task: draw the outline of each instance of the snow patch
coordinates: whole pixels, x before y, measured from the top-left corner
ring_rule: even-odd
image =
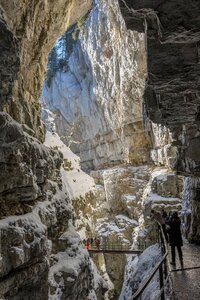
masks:
[[[45,145],[49,147],[55,148],[61,151],[63,155],[63,158],[67,160],[71,163],[71,168],[67,171],[63,168],[62,167],[61,173],[63,178],[63,182],[64,182],[70,198],[71,199],[83,196],[90,191],[95,191],[96,187],[93,178],[88,175],[80,169],[80,158],[71,151],[61,140],[57,133],[54,133],[47,131],[45,141]]]
[[[152,270],[155,266],[161,259],[161,252],[158,244],[148,247],[139,257],[135,257],[131,255],[129,256],[125,272],[124,282],[120,296],[119,300],[131,299],[135,291],[139,288],[141,283],[147,278]],[[157,299],[159,292],[159,276],[157,272],[148,286],[143,293],[140,299],[143,300],[153,300]]]

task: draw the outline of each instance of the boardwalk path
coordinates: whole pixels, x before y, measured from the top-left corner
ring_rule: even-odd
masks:
[[[193,300],[200,299],[200,250],[200,246],[198,246],[190,244],[185,244],[182,249],[183,251],[184,264],[184,268],[197,267],[199,267],[198,269],[180,270],[179,270],[172,272],[172,276],[174,291],[174,299],[177,300]],[[176,269],[180,269],[180,265],[177,258],[177,262]]]

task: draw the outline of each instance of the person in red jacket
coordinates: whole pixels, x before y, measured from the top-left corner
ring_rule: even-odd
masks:
[[[88,238],[85,245],[87,250],[90,250],[91,246],[90,239]]]

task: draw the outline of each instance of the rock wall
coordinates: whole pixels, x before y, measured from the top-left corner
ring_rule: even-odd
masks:
[[[75,217],[75,225],[77,230],[83,239],[94,237],[100,238],[100,248],[128,249],[133,245],[136,250],[138,246],[137,242],[140,223],[140,219],[144,208],[143,201],[143,194],[150,178],[150,169],[146,166],[135,167],[127,166],[114,167],[109,169],[93,171],[90,173],[94,180],[96,187],[90,193],[77,197],[73,198],[72,204],[74,209]],[[115,299],[119,296],[123,282],[122,280],[127,259],[125,255],[117,255],[117,257],[112,257],[112,254],[101,255],[97,254],[92,257],[100,272],[103,277],[109,284],[109,299]],[[78,187],[81,183],[78,176],[75,183]],[[69,170],[68,173],[73,172]]]
[[[15,119],[21,123],[30,127],[29,133],[41,139],[44,139],[44,131],[40,119],[40,107],[38,100],[41,90],[46,69],[48,54],[57,37],[87,12],[91,5],[91,0],[86,0],[82,1],[78,0],[60,0],[56,2],[48,1],[31,1],[18,1],[18,3],[12,1],[0,0],[0,10],[1,56],[0,60],[1,78],[0,109],[10,114]]]
[[[52,224],[57,222],[57,217],[61,218],[62,215],[60,210],[61,206],[65,207],[65,217],[69,218],[70,212],[65,200],[67,196],[63,194],[63,201],[59,203],[56,195],[61,188],[61,179],[59,170],[62,160],[61,154],[57,151],[49,150],[33,138],[24,133],[21,126],[5,113],[1,113],[0,116],[1,147],[0,145],[1,161],[1,194],[0,198],[1,208],[1,219],[0,223],[1,241],[1,282],[0,295],[10,299],[17,297],[16,299],[25,299],[25,295],[31,299],[34,299],[34,288],[36,288],[35,296],[42,297],[47,300],[48,292],[47,281],[49,268],[47,258],[50,246],[47,236],[47,224]],[[61,230],[61,225],[57,227],[57,235]],[[44,203],[43,206],[37,205],[40,201]],[[35,274],[35,282],[33,278]]]
[[[144,90],[144,81],[146,74],[146,59],[144,35],[136,32],[128,31],[121,16],[117,1],[95,1],[93,8],[81,29],[78,39],[74,44],[73,51],[68,60],[68,68],[64,71],[57,72],[49,87],[45,84],[42,95],[43,100],[52,110],[57,111],[56,129],[63,141],[69,145],[72,150],[80,156],[83,169],[103,168],[125,162],[139,164],[149,161],[149,144],[144,132],[142,110],[142,97]]]
[[[107,288],[102,279],[94,278],[94,271],[89,259],[90,258],[72,224],[72,211],[65,183],[65,169],[60,170],[63,159],[62,153],[55,149],[47,148],[36,139],[23,132],[22,127],[6,113],[0,113],[0,163],[1,167],[0,203],[1,207],[0,234],[0,298],[11,299],[58,299],[74,299],[75,293],[78,300],[94,295],[99,294],[98,299],[102,299],[103,295]]]
[[[118,2],[100,0],[94,2],[94,6],[81,31],[68,62],[68,70],[57,73],[50,88],[45,87],[43,96],[57,115],[56,125],[61,135],[68,135],[64,139],[80,155],[84,169],[108,167],[121,163],[138,164],[149,162],[149,143],[143,127],[142,96],[144,92],[144,121],[152,142],[151,156],[154,163],[163,167],[155,170],[144,167],[123,166],[93,173],[99,184],[96,193],[99,199],[98,204],[93,196],[87,198],[74,197],[77,218],[75,224],[81,233],[83,218],[89,217],[88,226],[96,222],[96,228],[89,228],[84,234],[97,233],[111,243],[120,240],[124,246],[145,238],[147,216],[151,208],[182,209],[186,236],[193,241],[200,241],[199,172],[199,87],[199,3],[185,1],[133,1],[119,1],[128,28],[136,31],[128,31],[119,12]],[[7,112],[23,125],[22,127],[6,113],[0,113],[0,284],[0,298],[11,299],[86,299],[102,299],[107,288],[104,281],[97,276],[79,237],[73,229],[71,205],[66,191],[70,186],[66,172],[71,166],[66,156],[61,173],[63,155],[56,149],[49,149],[28,134],[43,139],[43,130],[39,115],[40,107],[37,101],[45,71],[47,55],[57,36],[84,14],[91,5],[91,1],[72,1],[60,0],[55,3],[51,1],[23,1],[19,2],[0,0],[1,79],[0,88],[0,109]],[[123,271],[116,276],[116,261],[109,262],[107,272],[116,285],[117,294],[121,288]],[[147,46],[148,66],[146,67],[145,36]],[[148,78],[146,88],[144,82],[146,74]],[[141,215],[143,208],[146,215]]]
[[[43,101],[55,114],[56,130],[66,144],[81,157],[82,167],[87,170],[100,169],[91,173],[97,184],[97,198],[77,198],[73,203],[77,216],[76,226],[80,232],[85,230],[87,236],[97,233],[102,239],[102,245],[120,242],[126,246],[140,246],[146,239],[146,245],[155,242],[152,222],[148,220],[151,208],[158,210],[165,208],[168,212],[175,209],[181,211],[186,235],[191,240],[199,240],[199,227],[198,223],[199,207],[196,198],[193,199],[198,183],[197,177],[190,185],[185,173],[198,172],[198,157],[193,146],[199,135],[197,122],[198,98],[190,103],[191,93],[188,89],[189,85],[184,78],[186,64],[188,77],[191,75],[190,62],[185,62],[193,51],[190,44],[187,48],[181,39],[175,40],[174,52],[170,49],[175,36],[167,31],[171,25],[165,17],[164,10],[168,5],[162,4],[157,16],[157,7],[149,8],[149,2],[135,3],[135,9],[143,9],[138,12],[130,9],[119,0],[126,24],[133,32],[127,30],[119,13],[117,2],[98,0],[81,28],[78,40],[74,42],[72,55],[69,55],[67,68],[56,73],[50,85],[45,84],[42,95]],[[102,264],[115,286],[114,296],[118,297],[122,284],[123,268],[126,263],[124,257],[113,261],[105,256]],[[150,151],[153,164],[163,167],[155,170],[144,167],[138,168],[123,166],[105,170],[105,168],[126,162],[135,165],[148,163]],[[143,121],[149,135],[149,139],[144,135]],[[184,36],[184,32],[180,27],[177,33]],[[181,54],[184,61],[182,67],[179,58]],[[144,94],[144,110],[141,108]],[[145,56],[147,46],[147,67]],[[128,0],[127,5],[134,5]],[[120,262],[123,267],[119,270]],[[195,141],[191,140],[195,135]],[[151,152],[149,141],[151,140]],[[179,170],[178,174],[173,170]]]
[[[65,169],[60,170],[63,163],[63,154],[56,149],[49,149],[32,136],[43,140],[44,136],[43,126],[40,119],[40,107],[38,100],[47,62],[47,55],[58,35],[86,13],[91,5],[91,1],[59,1],[55,4],[50,1],[33,1],[30,5],[29,1],[9,2],[2,0],[0,4],[0,29],[1,53],[0,64],[1,68],[0,99],[0,110],[5,111],[0,113],[0,208],[0,295],[0,299],[74,299],[75,294],[77,299],[90,298],[102,299],[107,287],[94,269],[78,235],[75,231],[72,222],[72,213],[70,201],[64,181]],[[17,123],[13,118],[22,124]]]
[[[146,123],[152,130],[152,136],[153,145],[152,158],[156,164],[165,165],[175,168],[180,175],[189,176],[194,175],[196,184],[190,185],[190,194],[194,196],[190,198],[192,206],[192,214],[195,221],[193,229],[195,232],[199,232],[198,215],[199,206],[197,198],[194,195],[198,194],[199,168],[200,161],[199,156],[199,106],[200,102],[199,93],[199,71],[198,67],[199,63],[199,20],[200,4],[194,1],[191,6],[187,1],[170,1],[166,2],[160,1],[153,2],[149,1],[139,1],[119,0],[120,7],[128,29],[137,30],[146,34],[148,75],[144,98],[146,114]],[[195,233],[196,239],[199,240],[199,234]]]

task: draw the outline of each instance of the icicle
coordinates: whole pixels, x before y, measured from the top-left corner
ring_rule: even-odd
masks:
[[[146,18],[144,20],[145,36],[145,50],[147,53],[147,32],[148,28]]]
[[[185,233],[186,239],[187,237],[190,229],[191,213],[191,205],[190,201],[192,198],[192,178],[190,177],[184,177],[183,182],[182,202],[182,216],[183,228],[183,232]]]

